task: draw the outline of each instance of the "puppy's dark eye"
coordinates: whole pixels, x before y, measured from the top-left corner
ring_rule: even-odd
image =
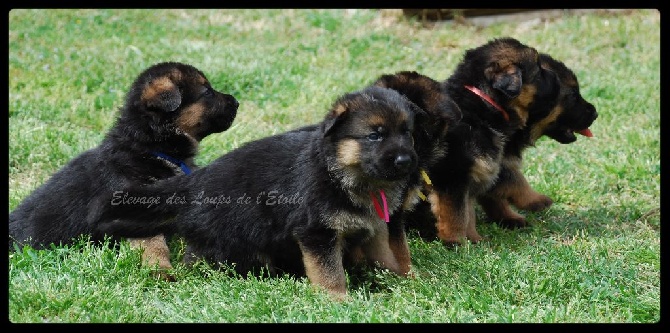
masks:
[[[370,141],[381,141],[383,138],[382,134],[378,132],[373,132],[369,134],[368,133],[367,139]]]
[[[203,96],[208,97],[209,97],[213,95],[213,90],[210,88],[211,89],[207,89],[203,92]]]

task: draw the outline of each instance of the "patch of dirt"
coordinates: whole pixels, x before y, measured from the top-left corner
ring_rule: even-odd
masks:
[[[517,22],[536,20],[544,20],[551,19],[563,16],[567,14],[576,15],[587,13],[597,13],[610,14],[614,12],[620,13],[631,10],[625,9],[558,9],[540,10],[518,9],[402,9],[403,14],[408,17],[416,17],[423,21],[429,21],[433,22],[437,21],[452,20],[463,24],[481,26],[488,26],[492,24],[503,22]]]

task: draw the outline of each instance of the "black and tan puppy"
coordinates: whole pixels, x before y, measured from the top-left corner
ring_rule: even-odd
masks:
[[[414,212],[416,206],[422,204],[427,200],[426,193],[430,193],[431,186],[427,171],[431,169],[447,155],[448,151],[447,134],[462,118],[462,112],[456,103],[451,99],[442,83],[415,72],[406,71],[393,74],[381,75],[372,85],[397,90],[426,112],[417,118],[413,134],[415,150],[418,158],[418,173],[411,174],[410,185],[402,210],[391,216],[391,223],[389,223],[389,238],[391,243],[398,244],[395,248],[399,247],[403,244],[407,244],[405,230],[408,218],[416,219],[418,214],[423,214],[422,210]],[[412,265],[409,257],[405,258],[397,254],[398,261],[406,265]],[[427,219],[434,221],[433,217],[429,215]]]
[[[558,95],[549,111],[536,112],[530,113],[525,127],[515,133],[505,145],[505,150],[499,178],[491,189],[477,199],[489,218],[504,227],[511,228],[526,227],[528,224],[524,217],[511,209],[510,203],[517,208],[528,211],[538,211],[548,208],[553,202],[549,197],[533,190],[521,172],[523,151],[528,147],[533,146],[540,137],[547,136],[563,144],[568,144],[577,141],[576,133],[592,138],[592,134],[589,128],[597,117],[597,112],[594,106],[583,98],[580,93],[579,84],[574,72],[563,63],[542,52],[539,57],[540,66],[542,71],[548,71],[556,75],[558,82]]]
[[[90,235],[93,240],[102,240],[104,235],[95,229],[95,225],[87,222],[89,200],[101,192],[105,192],[125,186],[149,184],[158,180],[190,172],[196,167],[193,162],[200,140],[210,134],[227,130],[235,118],[239,103],[234,97],[214,90],[203,73],[191,65],[166,61],[149,67],[137,77],[126,96],[125,104],[120,110],[120,115],[100,145],[77,156],[33,192],[9,214],[9,249],[16,242],[19,246],[28,245],[38,248],[47,247],[51,244],[67,244],[80,235]],[[145,240],[134,240],[133,245],[146,247],[144,256],[151,264],[156,263],[163,268],[170,268],[169,253],[163,236],[156,234],[142,245]]]
[[[101,230],[127,237],[147,236],[163,232],[175,232],[187,239],[189,253],[214,263],[230,263],[242,274],[265,268],[273,274],[286,273],[308,277],[311,282],[337,296],[347,295],[344,261],[353,248],[360,249],[369,263],[376,263],[400,275],[407,275],[409,268],[398,264],[396,251],[407,251],[407,246],[391,249],[386,220],[400,209],[407,191],[410,175],[416,172],[417,160],[412,137],[415,114],[424,112],[396,91],[378,87],[370,87],[357,92],[346,94],[336,101],[322,123],[254,141],[228,153],[187,177],[174,177],[143,188],[131,188],[115,193],[100,201]]]
[[[476,230],[475,205],[478,200],[490,218],[507,227],[519,227],[527,225],[525,219],[510,208],[509,203],[523,210],[541,210],[552,204],[551,199],[533,190],[521,173],[522,152],[541,136],[547,135],[566,144],[575,140],[574,132],[590,135],[588,128],[597,117],[596,109],[580,96],[576,77],[563,64],[511,38],[501,38],[467,51],[454,73],[444,82],[442,87],[460,108],[463,114],[463,119],[446,133],[447,154],[438,152],[439,160],[426,170],[432,182],[431,192],[428,196],[430,204],[419,205],[407,218],[407,224],[419,230],[422,236],[430,238],[437,236],[448,245],[459,244],[466,238],[475,243],[483,239]],[[421,89],[438,90],[431,78],[416,73],[400,72],[395,80],[409,83],[393,87],[417,103],[421,103],[411,91]]]

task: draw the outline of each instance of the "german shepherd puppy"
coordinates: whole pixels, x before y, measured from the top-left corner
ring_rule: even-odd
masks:
[[[430,193],[432,186],[430,179],[426,171],[434,168],[436,164],[446,157],[448,150],[447,134],[461,119],[463,115],[459,107],[448,94],[443,85],[439,82],[416,72],[405,71],[394,74],[381,75],[373,84],[374,85],[395,90],[407,97],[424,111],[426,115],[417,118],[413,136],[415,151],[417,151],[419,172],[412,174],[410,185],[402,210],[392,216],[389,225],[389,238],[391,242],[398,244],[406,244],[406,234],[407,220],[415,220],[417,215],[423,213],[422,209],[415,211],[417,205],[425,204],[427,198],[425,193]],[[411,259],[399,257],[399,261],[406,266],[411,265]],[[427,217],[431,222],[435,218],[431,215]]]
[[[369,87],[360,91],[346,94],[338,98],[321,123],[250,142],[222,156],[210,164],[185,177],[175,177],[144,187],[131,187],[101,198],[99,212],[102,216],[98,225],[101,231],[125,237],[143,237],[160,233],[175,233],[185,238],[188,245],[187,254],[216,263],[229,263],[241,274],[265,271],[273,275],[286,273],[298,276],[306,275],[313,284],[323,288],[339,298],[346,295],[345,261],[353,248],[360,249],[368,263],[375,263],[397,274],[406,275],[409,269],[398,264],[396,251],[406,251],[408,247],[391,248],[386,221],[401,208],[408,189],[410,175],[416,172],[417,160],[412,137],[415,115],[424,112],[396,91],[378,87]],[[409,257],[409,253],[399,255]]]
[[[91,235],[92,240],[101,241],[105,236],[94,227],[96,223],[88,223],[89,202],[97,193],[110,191],[124,186],[148,184],[177,175],[190,173],[196,166],[193,162],[200,141],[206,136],[227,130],[231,125],[237,113],[238,102],[233,96],[214,90],[205,76],[200,70],[190,65],[176,62],[157,63],[144,70],[133,82],[117,120],[100,145],[77,156],[51,177],[47,182],[36,189],[9,214],[9,248],[11,252],[15,242],[20,246],[27,245],[37,248],[47,247],[51,244],[67,244],[80,235]],[[157,263],[163,268],[170,268],[169,253],[164,237],[157,233],[144,236],[156,236],[146,240],[134,240],[130,243],[137,247],[146,241],[144,257],[150,264]]]
[[[589,127],[598,116],[594,106],[581,97],[576,77],[564,64],[511,38],[499,38],[474,49],[468,50],[452,75],[441,86],[460,108],[463,114],[463,119],[448,131],[445,138],[448,154],[441,151],[435,154],[439,160],[426,170],[432,183],[428,197],[430,205],[422,204],[407,216],[407,225],[419,230],[421,237],[432,238],[436,236],[449,246],[459,244],[466,239],[476,243],[482,239],[476,229],[475,203],[479,202],[490,219],[510,228],[527,226],[525,219],[510,208],[509,203],[520,209],[535,211],[549,207],[552,203],[551,199],[533,190],[521,172],[522,152],[540,137],[546,135],[562,143],[576,141],[575,132],[591,137]],[[393,88],[420,105],[422,96],[413,93],[417,88],[440,93],[434,80],[415,72],[400,72],[395,75]],[[384,78],[389,82],[393,76]]]
[[[540,211],[551,206],[553,202],[551,198],[535,191],[528,183],[521,171],[523,151],[528,147],[533,146],[540,137],[547,136],[563,144],[568,144],[577,141],[576,133],[589,137],[593,136],[589,128],[596,119],[598,115],[594,106],[583,98],[580,93],[578,80],[573,71],[560,61],[556,60],[547,54],[540,53],[539,60],[541,70],[553,73],[558,79],[558,95],[550,110],[542,114],[531,113],[526,123],[526,127],[515,133],[506,144],[502,166],[498,179],[492,188],[477,199],[489,218],[506,228],[521,228],[529,225],[524,217],[511,209],[510,203],[517,208],[528,211]]]

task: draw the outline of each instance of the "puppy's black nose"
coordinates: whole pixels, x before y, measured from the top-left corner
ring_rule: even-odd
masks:
[[[403,154],[401,155],[396,156],[394,163],[397,169],[404,170],[405,170],[409,169],[412,164],[412,157],[406,154]]]
[[[227,94],[225,94],[226,100],[227,98],[227,103],[231,105],[233,108],[237,108],[239,107],[239,103],[234,97],[234,96]]]
[[[597,119],[598,115],[598,114],[594,106],[590,104],[589,105],[589,110],[591,114],[592,121],[595,121]]]

